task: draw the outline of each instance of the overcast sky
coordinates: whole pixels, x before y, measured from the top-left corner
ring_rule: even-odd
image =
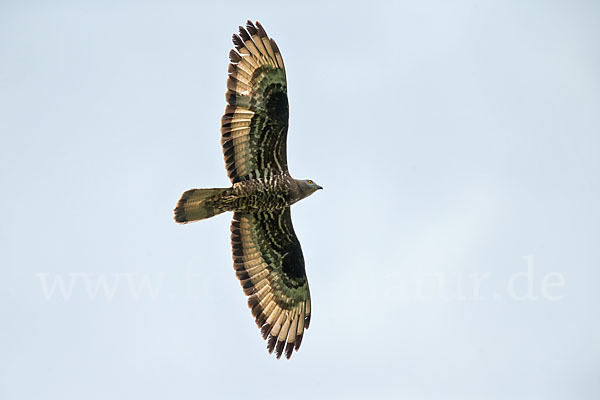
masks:
[[[598,318],[600,270],[600,154],[600,3],[591,1],[530,1],[298,2],[171,2],[3,1],[0,5],[0,263],[0,399],[120,399],[305,398],[500,399],[600,399],[600,322]],[[186,226],[174,224],[171,213],[181,193],[189,188],[227,186],[219,134],[231,34],[249,18],[260,20],[282,51],[287,70],[290,113],[288,160],[293,176],[313,179],[326,189],[292,207],[293,221],[304,250],[314,315],[299,352],[288,361],[268,356],[233,270],[229,238],[230,214]]]

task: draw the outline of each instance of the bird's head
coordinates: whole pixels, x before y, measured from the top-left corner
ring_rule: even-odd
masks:
[[[297,180],[299,188],[304,197],[306,197],[310,195],[316,191],[323,188],[317,184],[317,183],[312,180],[308,179],[304,180]]]

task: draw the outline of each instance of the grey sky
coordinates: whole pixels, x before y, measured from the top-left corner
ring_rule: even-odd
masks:
[[[0,399],[162,399],[308,397],[435,399],[597,399],[600,394],[599,250],[600,40],[600,5],[594,1],[446,1],[338,3],[224,2],[218,6],[194,2],[2,2],[0,6],[0,172],[2,222],[0,226],[0,317]],[[228,185],[219,144],[219,123],[223,106],[230,36],[248,18],[260,20],[281,48],[287,69],[290,102],[289,165],[295,178],[311,178],[326,188],[293,207],[294,224],[304,250],[313,301],[314,316],[300,351],[287,361],[268,356],[231,266],[228,214],[181,227],[172,222],[172,209],[184,189]],[[56,285],[59,279],[65,283],[65,296]],[[95,287],[105,279],[108,293]]]

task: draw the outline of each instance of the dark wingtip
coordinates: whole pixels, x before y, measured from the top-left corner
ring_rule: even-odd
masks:
[[[300,335],[297,335],[294,345],[296,352],[299,349],[302,342],[303,334],[298,334]]]
[[[261,329],[265,322],[266,322],[267,318],[262,312],[259,316],[257,316],[255,321],[258,327]]]
[[[251,40],[250,36],[248,32],[244,27],[240,26],[239,29],[239,34],[241,38],[242,38],[244,42]]]
[[[257,32],[257,30],[255,26],[251,20],[248,20],[246,23],[246,28],[248,32],[251,36],[256,34]]]
[[[274,53],[278,53],[281,54],[281,53],[275,41],[273,40],[275,39],[270,38],[270,41],[274,51],[276,52]]]
[[[256,304],[251,310],[252,314],[255,318],[258,325],[260,328],[262,325],[262,323],[260,323],[260,317],[262,316],[263,312],[263,311],[262,307],[258,304]]]
[[[268,36],[264,28],[260,22],[258,21],[256,21],[256,26],[258,30],[258,33],[260,37],[266,37]]]
[[[287,359],[291,359],[290,358],[292,354],[293,349],[294,351],[294,342],[288,342],[286,345],[285,351],[285,355]]]
[[[311,316],[310,314],[306,316],[305,319],[304,325],[305,329],[308,329],[310,324]]]
[[[266,324],[262,326],[261,330],[261,334],[264,340],[267,340],[268,336],[272,326],[270,324]]]
[[[285,341],[279,341],[277,344],[276,349],[276,353],[277,359],[280,359],[282,354],[283,354],[283,350],[285,343]]]
[[[274,349],[277,342],[277,337],[275,336],[269,336],[267,347],[268,350],[270,354],[272,354]]]
[[[259,302],[256,296],[250,296],[248,299],[248,305],[251,310],[254,306],[255,306],[259,304]],[[246,273],[247,275],[247,272]]]
[[[229,57],[231,62],[236,63],[238,63],[242,58],[240,54],[236,51],[232,49],[231,49],[229,53]]]
[[[244,47],[244,44],[242,40],[237,34],[233,34],[232,37],[232,39],[233,43],[237,50],[239,50]]]

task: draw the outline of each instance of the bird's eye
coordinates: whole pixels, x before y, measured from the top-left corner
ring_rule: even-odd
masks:
[[[310,186],[311,185],[314,183],[312,180],[308,180],[307,182]]]

